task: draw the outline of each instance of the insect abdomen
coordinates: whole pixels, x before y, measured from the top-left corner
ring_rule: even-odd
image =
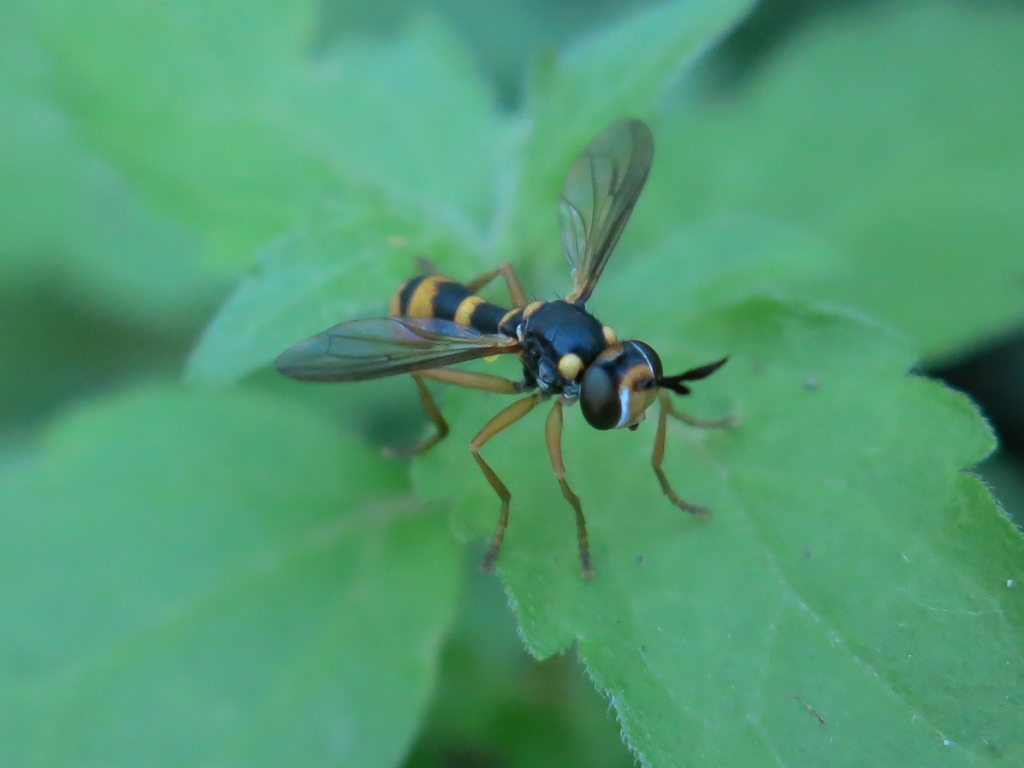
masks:
[[[483,333],[497,334],[500,319],[507,314],[507,310],[473,295],[466,286],[448,278],[434,275],[419,275],[402,284],[392,299],[390,310],[391,315],[451,320],[461,325],[468,326]]]

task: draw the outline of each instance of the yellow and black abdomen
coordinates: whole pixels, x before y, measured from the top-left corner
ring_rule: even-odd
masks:
[[[488,302],[475,295],[464,285],[448,278],[434,275],[418,275],[402,284],[392,299],[390,310],[391,315],[451,320],[461,325],[471,327],[483,333],[493,334],[498,333],[499,322],[509,311],[499,306]]]

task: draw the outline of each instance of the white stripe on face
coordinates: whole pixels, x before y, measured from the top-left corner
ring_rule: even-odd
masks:
[[[646,409],[650,405],[648,392],[635,393],[628,386],[620,388],[619,395],[621,413],[620,418],[615,428],[627,427],[634,423],[638,423],[643,420]],[[649,355],[642,345],[627,342],[623,344],[624,349],[638,353],[649,371],[654,375],[654,366]],[[639,414],[635,418],[631,418],[632,414],[632,404],[634,395],[641,399],[638,405],[643,404]]]
[[[631,393],[628,388],[621,388],[619,394],[621,414],[619,422],[616,424],[615,428],[621,428],[627,426],[630,413],[630,401]]]

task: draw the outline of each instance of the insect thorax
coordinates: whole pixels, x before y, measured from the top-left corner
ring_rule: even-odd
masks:
[[[579,393],[580,375],[568,379],[563,373],[567,367],[563,364],[561,373],[558,365],[569,355],[575,355],[583,365],[578,367],[579,374],[608,346],[605,331],[601,323],[582,308],[561,300],[540,304],[532,311],[525,311],[517,334],[523,343],[522,359],[527,385],[539,387],[543,392],[575,398]]]

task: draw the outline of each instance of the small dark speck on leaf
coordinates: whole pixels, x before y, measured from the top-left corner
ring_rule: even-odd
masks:
[[[801,552],[803,557],[808,559],[811,555],[811,551],[809,547],[805,546],[804,545]]]
[[[804,380],[804,388],[809,391],[813,391],[819,389],[820,383],[818,379],[814,377],[809,377]]]
[[[636,564],[640,565],[644,564],[645,560],[645,556],[642,554],[637,554],[635,558],[635,560]]]
[[[817,722],[821,725],[826,725],[827,723],[825,719],[817,710],[798,694],[797,693],[794,697]]]
[[[764,367],[762,362],[759,360],[753,360],[750,364],[750,368],[752,372],[757,373],[762,372]]]

